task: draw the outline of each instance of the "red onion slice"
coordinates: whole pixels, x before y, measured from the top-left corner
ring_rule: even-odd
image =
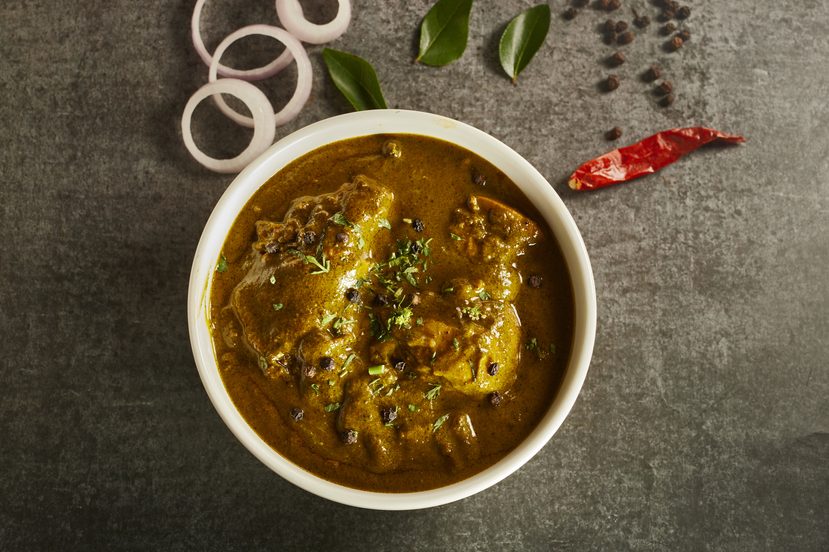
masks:
[[[320,25],[309,22],[304,16],[302,8],[298,0],[275,0],[276,8],[279,19],[285,29],[301,41],[312,44],[323,44],[334,40],[340,36],[347,30],[351,17],[351,5],[350,0],[338,0],[339,5],[337,14],[333,20],[325,24]]]
[[[258,68],[247,70],[241,70],[235,69],[219,64],[217,73],[221,76],[253,81],[266,79],[276,74],[289,65],[292,60],[292,56],[290,51],[286,49],[274,60],[268,64]],[[193,13],[191,21],[191,26],[192,42],[197,53],[206,65],[210,66],[212,62],[212,58],[206,48],[202,39],[200,32],[200,20],[202,9],[207,0],[197,0]]]
[[[275,135],[275,127],[273,123],[273,109],[268,99],[263,92],[248,82],[236,79],[221,79],[204,85],[193,94],[186,104],[181,121],[183,140],[187,149],[196,160],[208,169],[223,173],[232,173],[239,172],[271,145]],[[250,143],[245,150],[232,159],[216,159],[205,154],[195,144],[191,130],[192,114],[199,103],[209,96],[224,93],[232,95],[243,101],[253,115],[254,133]]]
[[[312,81],[312,67],[306,51],[300,42],[285,30],[273,26],[258,24],[241,28],[227,36],[218,46],[213,56],[209,71],[209,82],[216,82],[217,70],[221,57],[227,48],[238,39],[251,35],[257,34],[271,37],[283,43],[296,61],[297,65],[297,86],[292,97],[282,109],[274,115],[274,126],[280,126],[292,120],[301,110],[310,96]],[[249,117],[240,114],[230,108],[220,95],[215,95],[214,101],[222,112],[231,119],[241,125],[250,128],[254,127],[254,120]]]

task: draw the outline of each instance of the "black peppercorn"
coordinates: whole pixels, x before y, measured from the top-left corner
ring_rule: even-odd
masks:
[[[635,26],[639,28],[645,28],[649,26],[651,22],[650,18],[646,15],[641,16],[636,16],[633,21]]]
[[[357,430],[351,429],[347,429],[347,430],[340,432],[340,436],[341,440],[344,444],[349,445],[353,444],[357,442],[358,434]]]
[[[334,369],[335,365],[334,359],[329,356],[325,356],[320,359],[319,364],[320,368],[324,371],[330,371]]]
[[[649,68],[644,74],[644,78],[647,82],[651,82],[657,80],[661,75],[661,69],[657,64],[652,64]]]
[[[615,25],[614,31],[618,33],[622,33],[625,32],[628,28],[628,23],[624,21],[618,21]]]
[[[660,16],[660,20],[664,22],[668,22],[675,18],[675,11],[670,9],[665,9]]]
[[[351,303],[358,303],[360,300],[360,295],[358,290],[354,288],[349,288],[345,293],[345,298]]]
[[[688,42],[691,38],[691,34],[689,30],[688,29],[684,29],[679,32],[677,36],[679,36],[683,41],[684,42]]]
[[[296,422],[297,422],[303,419],[304,415],[304,411],[300,408],[291,408],[290,414],[291,418]]]
[[[415,219],[412,221],[412,225],[413,229],[417,232],[421,232],[425,229],[425,225],[421,219]]]
[[[621,1],[619,0],[608,0],[606,9],[609,11],[613,11],[619,9],[621,6]]]
[[[486,186],[487,182],[486,176],[474,169],[471,174],[472,181],[475,185],[482,186]]]
[[[615,67],[623,64],[626,59],[624,53],[620,51],[617,51],[608,58],[609,64]]]
[[[316,235],[314,231],[308,231],[304,232],[302,236],[302,240],[305,245],[309,245],[309,246],[314,244],[316,240]]]
[[[388,424],[392,422],[397,419],[398,413],[396,407],[385,407],[380,409],[380,413],[381,419],[384,424]]]
[[[617,35],[614,30],[614,32],[607,32],[604,36],[603,40],[605,44],[611,45],[616,41]]]
[[[664,107],[667,107],[673,104],[675,100],[674,94],[670,93],[662,98],[660,101],[660,105]]]
[[[567,20],[571,20],[574,19],[578,12],[574,7],[569,7],[562,13],[562,17]]]
[[[605,90],[610,91],[616,90],[619,86],[620,82],[619,78],[615,75],[611,75],[606,78],[605,84]]]
[[[666,36],[672,34],[675,30],[676,32],[677,26],[672,22],[668,22],[662,27],[660,32],[664,35]]]
[[[494,376],[498,373],[499,369],[499,365],[497,362],[493,362],[488,365],[487,372],[490,376]]]
[[[618,35],[617,39],[617,43],[621,45],[626,45],[630,43],[634,40],[634,34],[630,31],[626,31]]]
[[[336,241],[340,243],[344,243],[348,242],[348,236],[345,232],[340,232],[335,235],[335,237]]]
[[[488,395],[488,399],[490,403],[492,406],[496,407],[500,405],[502,401],[502,396],[499,392],[495,391],[496,392],[493,392]]]
[[[670,40],[669,45],[669,49],[673,51],[677,51],[678,50],[682,47],[684,43],[683,39],[679,36],[675,36]]]
[[[543,280],[542,275],[534,274],[529,277],[528,282],[529,286],[536,289],[541,287]]]
[[[688,18],[690,16],[691,12],[691,11],[690,7],[686,6],[682,6],[676,11],[676,15],[677,19],[683,20]]]
[[[589,0],[572,0],[572,2],[571,2],[573,6],[578,8],[582,8],[587,6],[589,2]]]
[[[401,372],[405,371],[406,367],[406,362],[402,360],[401,360],[394,363],[393,366],[396,371]]]
[[[670,94],[673,90],[672,82],[668,81],[664,81],[659,85],[658,85],[656,89],[659,94],[662,95]]]
[[[615,140],[621,137],[622,135],[622,130],[620,127],[616,126],[609,130],[606,134],[606,138],[609,140]]]
[[[602,30],[607,33],[614,32],[616,27],[616,23],[613,19],[609,19],[602,25]]]

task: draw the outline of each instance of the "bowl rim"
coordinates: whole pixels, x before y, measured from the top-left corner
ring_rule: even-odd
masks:
[[[409,510],[439,506],[473,495],[497,483],[520,468],[542,448],[559,428],[575,403],[587,374],[595,339],[597,311],[594,279],[586,247],[574,220],[561,199],[550,184],[529,162],[507,145],[477,128],[440,115],[408,110],[389,109],[354,112],[329,118],[304,127],[279,140],[237,175],[214,206],[198,242],[191,269],[188,293],[188,329],[195,362],[202,382],[215,409],[236,438],[267,467],[291,483],[318,496],[347,505],[378,510]],[[570,274],[575,306],[574,337],[569,361],[556,396],[538,425],[517,447],[496,463],[471,477],[449,485],[426,491],[389,493],[361,490],[331,482],[313,474],[283,457],[263,441],[247,423],[233,404],[221,380],[209,330],[209,293],[213,271],[230,227],[251,196],[274,174],[296,158],[321,146],[349,138],[386,133],[422,135],[440,139],[465,148],[487,160],[513,180],[542,215],[559,244]]]

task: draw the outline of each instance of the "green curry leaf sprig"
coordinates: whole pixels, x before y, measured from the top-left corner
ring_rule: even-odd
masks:
[[[465,50],[468,38],[469,18],[473,0],[438,0],[432,7],[424,18],[421,25],[420,34],[419,53],[415,61],[432,66],[444,66],[460,58]]]
[[[336,87],[356,110],[383,109],[387,107],[375,70],[366,60],[352,54],[328,48],[326,48],[321,52],[329,73]]]
[[[499,44],[499,55],[502,67],[515,84],[519,75],[544,43],[549,30],[551,15],[549,5],[545,3],[532,7],[521,13],[510,21],[501,37]]]

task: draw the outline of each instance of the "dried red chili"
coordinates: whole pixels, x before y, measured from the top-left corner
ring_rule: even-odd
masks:
[[[570,176],[568,184],[573,190],[592,190],[628,181],[657,171],[704,145],[716,141],[735,143],[745,142],[745,137],[723,133],[712,129],[701,127],[693,127],[667,130],[653,135],[639,142],[612,151],[583,164]]]

